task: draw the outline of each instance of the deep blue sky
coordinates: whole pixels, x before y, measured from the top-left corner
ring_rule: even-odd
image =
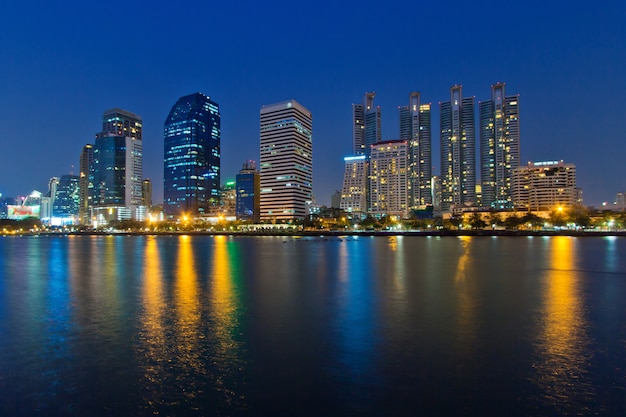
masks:
[[[332,192],[342,186],[343,157],[351,151],[351,103],[360,102],[365,91],[377,91],[376,104],[383,107],[383,139],[398,138],[398,105],[405,105],[410,91],[421,91],[423,101],[433,103],[434,173],[439,173],[439,102],[449,100],[449,86],[462,83],[465,95],[487,100],[491,83],[505,81],[508,93],[521,95],[522,161],[563,160],[577,164],[578,183],[584,192],[584,203],[594,205],[614,199],[616,192],[626,191],[626,105],[626,4],[623,0],[583,1],[366,1],[204,1],[170,2],[138,1],[111,2],[73,1],[7,1],[0,16],[0,192],[10,196],[23,195],[34,189],[45,191],[50,177],[78,171],[79,154],[84,143],[93,143],[104,110],[119,106],[144,117],[144,176],[153,179],[156,203],[162,200],[163,122],[177,98],[200,90],[219,103],[222,117],[222,181],[233,177],[246,159],[258,160],[259,110],[262,105],[294,98],[312,111],[314,143],[314,191],[319,203],[329,204]]]

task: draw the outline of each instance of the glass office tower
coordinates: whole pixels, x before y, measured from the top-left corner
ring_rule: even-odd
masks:
[[[132,211],[136,207],[142,205],[142,122],[141,117],[135,114],[121,109],[115,108],[104,113],[102,133],[97,134],[93,152],[93,185],[94,189],[93,202],[94,206],[104,207],[119,206],[125,207]]]
[[[251,221],[255,223],[259,222],[260,216],[260,175],[256,167],[255,161],[247,161],[239,172],[236,177],[236,215],[238,220],[242,220]]]
[[[219,207],[220,189],[220,144],[221,138],[219,105],[203,93],[194,93],[180,98],[173,106],[164,124],[164,212],[167,217],[172,218],[182,215],[201,216],[210,212],[211,207]]]

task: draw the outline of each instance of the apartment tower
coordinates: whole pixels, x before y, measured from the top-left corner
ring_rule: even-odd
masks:
[[[505,96],[505,83],[498,83],[491,86],[492,96],[491,100],[479,103],[480,125],[480,162],[482,193],[482,206],[490,208],[496,208],[500,209],[513,207],[513,196],[512,185],[513,170],[520,166],[520,135],[519,112],[519,95]]]
[[[409,142],[405,140],[396,140],[377,143],[371,147],[369,185],[370,194],[369,198],[370,204],[368,212],[377,217],[392,216],[403,218],[408,217],[408,152]]]
[[[420,104],[420,92],[412,92],[409,96],[409,105],[399,107],[400,119],[400,140],[408,141],[408,156],[409,160],[408,179],[408,203],[410,209],[422,208],[433,204],[431,183],[432,175],[431,119],[431,104]]]
[[[456,85],[450,88],[450,101],[440,103],[440,128],[441,178],[442,211],[449,211],[453,208],[472,206],[476,204],[476,171],[475,140],[474,97],[463,98],[461,85]]]

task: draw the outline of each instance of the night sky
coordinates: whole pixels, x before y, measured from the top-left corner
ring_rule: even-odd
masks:
[[[77,171],[82,145],[94,142],[104,110],[119,107],[141,115],[144,123],[144,176],[153,179],[154,203],[162,203],[163,153],[163,122],[178,97],[199,91],[219,102],[222,119],[222,182],[233,178],[246,159],[258,160],[259,110],[262,105],[294,98],[313,113],[314,193],[319,204],[330,204],[330,195],[342,186],[343,158],[351,152],[351,104],[360,102],[365,91],[376,91],[375,103],[382,107],[383,140],[398,138],[398,106],[407,104],[410,91],[421,91],[422,101],[433,103],[433,172],[439,174],[439,102],[449,100],[449,86],[462,83],[464,95],[475,96],[477,101],[490,99],[490,85],[501,80],[507,84],[507,94],[520,94],[522,161],[562,160],[576,164],[585,204],[598,206],[601,201],[613,201],[617,192],[626,191],[626,105],[626,3],[622,0],[584,1],[360,1],[198,1],[176,2],[134,1],[6,1],[0,16],[0,192],[5,196],[25,195],[34,189],[46,191],[49,178]]]

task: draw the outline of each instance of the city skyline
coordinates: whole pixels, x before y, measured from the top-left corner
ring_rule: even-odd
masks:
[[[492,31],[482,15],[492,3],[466,5],[461,2],[422,6],[391,3],[381,7],[372,29],[373,39],[368,47],[378,55],[366,65],[359,64],[364,48],[353,48],[354,36],[368,16],[368,7],[354,9],[348,5],[333,5],[333,14],[323,2],[312,7],[272,5],[265,10],[261,5],[249,4],[241,14],[236,6],[194,4],[195,13],[150,6],[145,2],[131,2],[126,11],[140,16],[132,33],[116,34],[97,30],[107,19],[92,6],[60,8],[47,3],[31,10],[24,5],[10,4],[3,18],[1,76],[8,82],[0,96],[0,149],[0,193],[6,196],[26,195],[33,189],[44,191],[50,177],[79,172],[79,154],[85,143],[93,143],[93,132],[104,109],[119,107],[142,115],[144,126],[144,176],[153,180],[155,204],[163,201],[162,123],[175,99],[194,90],[206,93],[219,102],[222,115],[222,182],[234,178],[244,160],[258,160],[258,108],[264,103],[296,98],[315,115],[313,192],[319,203],[330,205],[330,194],[341,189],[344,167],[343,158],[352,153],[350,116],[352,103],[359,103],[365,91],[376,91],[376,105],[382,108],[382,140],[399,139],[397,107],[406,104],[406,94],[419,90],[421,102],[433,105],[432,127],[439,126],[438,102],[446,100],[448,88],[462,83],[464,96],[475,96],[477,102],[490,100],[490,86],[500,81],[521,97],[522,136],[520,165],[539,160],[564,160],[575,164],[584,204],[598,205],[626,189],[626,168],[616,155],[623,155],[626,145],[619,124],[623,111],[617,92],[626,88],[625,57],[626,33],[620,22],[626,14],[626,6],[618,1],[583,9],[530,2],[521,6],[501,5],[498,10],[507,16],[508,34],[500,38],[486,35]],[[464,32],[464,44],[451,56],[449,50],[459,36],[439,30],[448,21],[450,9],[477,23]],[[286,39],[286,49],[268,51],[263,39],[292,31],[296,36]],[[191,40],[175,56],[165,52],[178,45],[174,33],[189,27]],[[410,24],[420,12],[420,54],[410,52],[415,36]],[[439,133],[433,132],[433,174],[440,172]],[[211,52],[212,59],[198,57],[190,61],[178,58],[199,48]],[[215,14],[234,18],[215,21],[210,28],[194,25]],[[108,49],[113,59],[102,61],[102,52]]]

